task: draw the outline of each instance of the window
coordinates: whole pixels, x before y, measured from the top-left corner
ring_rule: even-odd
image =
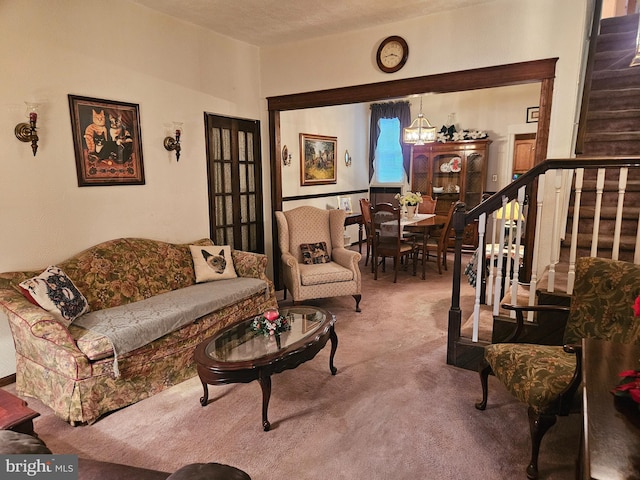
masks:
[[[398,118],[380,118],[379,123],[380,133],[378,137],[375,152],[374,161],[375,183],[379,184],[390,183],[396,184],[404,182],[404,174],[402,149],[400,143],[400,122]]]

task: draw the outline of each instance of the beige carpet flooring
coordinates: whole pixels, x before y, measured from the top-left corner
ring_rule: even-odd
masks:
[[[35,421],[35,430],[53,451],[172,472],[187,463],[213,461],[233,465],[249,473],[254,480],[291,479],[497,479],[524,479],[530,446],[526,410],[491,377],[488,409],[482,413],[473,407],[482,394],[477,373],[446,365],[447,314],[450,303],[451,269],[439,276],[433,262],[427,265],[428,277],[425,281],[401,271],[397,284],[392,283],[392,268],[375,281],[363,262],[362,313],[354,312],[354,299],[345,297],[308,302],[333,311],[337,317],[336,330],[339,340],[335,363],[339,372],[333,377],[328,370],[328,347],[306,364],[273,376],[269,414],[272,430],[264,433],[261,427],[261,391],[258,383],[210,387],[210,403],[204,408],[198,403],[203,389],[197,377],[105,417],[90,426],[72,427],[52,415],[51,411],[35,399],[27,399],[30,406],[42,414]],[[580,416],[561,418],[543,440],[540,463],[540,479],[572,479],[579,446]],[[469,313],[473,303],[473,289],[463,284],[462,310]]]

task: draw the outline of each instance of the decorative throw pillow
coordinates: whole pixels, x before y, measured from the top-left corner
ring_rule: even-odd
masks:
[[[304,264],[314,264],[329,263],[331,260],[329,255],[327,251],[327,247],[325,242],[318,242],[320,243],[301,244],[300,247],[302,254]]]
[[[196,283],[233,278],[238,277],[233,264],[230,246],[206,246],[190,245],[196,278]]]
[[[25,297],[34,303],[64,320],[70,324],[74,319],[89,311],[90,308],[86,299],[67,275],[58,266],[50,266],[40,275],[24,281],[19,284]]]

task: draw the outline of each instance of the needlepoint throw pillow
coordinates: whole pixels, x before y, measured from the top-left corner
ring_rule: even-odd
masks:
[[[33,303],[52,313],[62,320],[68,325],[76,318],[89,311],[90,309],[86,299],[67,275],[58,266],[49,266],[44,272],[37,276],[23,281],[19,285],[22,290],[23,295]]]
[[[193,260],[195,274],[197,283],[233,278],[237,277],[232,258],[230,246],[209,246],[189,245]]]
[[[314,264],[329,263],[331,260],[329,255],[327,251],[327,247],[325,242],[315,243],[301,244],[300,247],[304,264]]]

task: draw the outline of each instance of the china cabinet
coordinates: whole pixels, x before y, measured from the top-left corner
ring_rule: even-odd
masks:
[[[436,213],[446,215],[452,202],[459,200],[465,202],[467,210],[471,209],[481,202],[486,180],[486,169],[490,139],[439,143],[437,142],[418,146],[414,145],[411,151],[411,190],[415,192],[427,193],[438,200]]]

